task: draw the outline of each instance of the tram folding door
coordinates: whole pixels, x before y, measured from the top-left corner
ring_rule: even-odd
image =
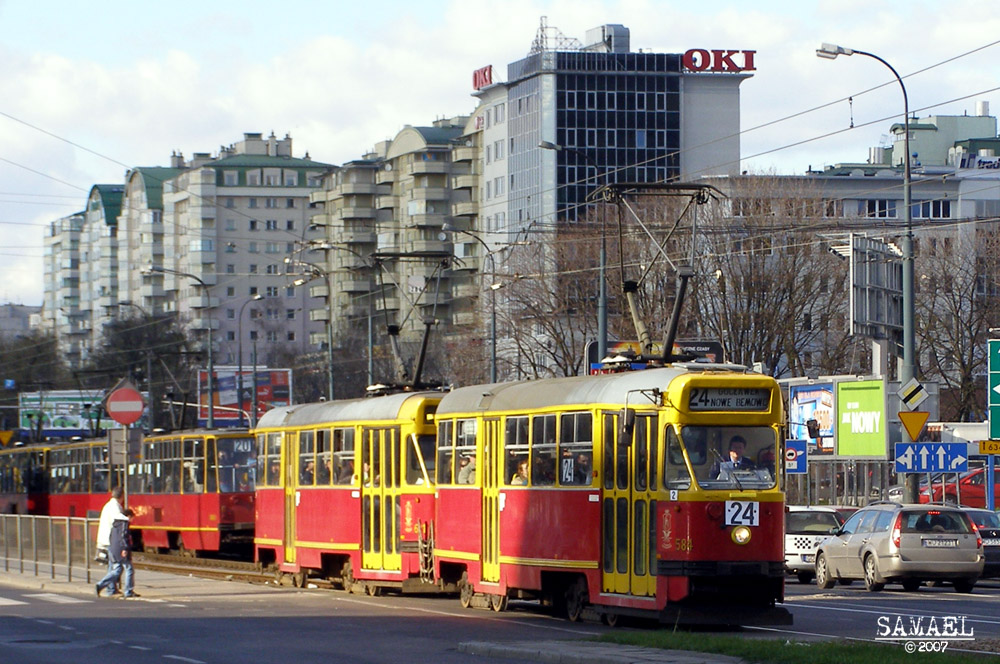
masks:
[[[362,430],[362,565],[363,569],[397,571],[401,569],[399,507],[400,477],[400,433],[398,428],[372,428]]]
[[[284,460],[284,515],[284,563],[296,563],[296,497],[299,489],[298,484],[299,479],[297,470],[299,466],[298,455],[298,434],[286,433],[282,442],[283,449],[282,456]]]
[[[502,429],[500,419],[489,419],[484,421],[483,442],[483,465],[484,471],[482,501],[482,580],[491,583],[500,582],[500,567],[499,562],[500,550],[499,497],[502,480],[501,476],[506,470],[503,457],[499,453]]]
[[[656,588],[655,570],[650,569],[651,564],[655,564],[655,528],[657,459],[656,420],[654,414],[636,413],[633,432],[630,438],[618,435],[618,413],[604,413],[603,417],[602,528],[602,591],[640,596],[654,596]]]

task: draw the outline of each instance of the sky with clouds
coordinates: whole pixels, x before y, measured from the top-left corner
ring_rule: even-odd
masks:
[[[41,305],[43,238],[48,222],[82,209],[93,183],[123,183],[127,167],[168,165],[171,152],[215,152],[250,132],[293,136],[296,155],[334,164],[357,158],[379,141],[391,138],[406,124],[420,125],[472,111],[471,71],[491,63],[497,81],[505,78],[507,64],[527,55],[543,15],[549,26],[583,42],[586,30],[608,22],[630,27],[632,50],[680,53],[692,48],[755,50],[756,74],[741,85],[742,167],[751,171],[792,174],[834,163],[865,161],[868,148],[884,142],[891,123],[901,118],[901,92],[893,79],[890,71],[871,58],[818,59],[814,51],[823,41],[872,52],[890,62],[905,79],[911,111],[918,116],[975,113],[976,101],[989,101],[992,115],[1000,112],[1000,17],[994,0],[908,1],[877,0],[714,2],[708,4],[665,0],[508,0],[491,3],[416,0],[369,3],[315,0],[142,3],[107,0],[89,4],[71,0],[0,0],[0,233],[0,303]]]

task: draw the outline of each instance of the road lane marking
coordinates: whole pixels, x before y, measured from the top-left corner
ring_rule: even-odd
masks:
[[[27,594],[23,596],[26,597],[59,604],[70,604],[89,603],[93,600],[84,599],[51,593],[40,593],[36,594]]]
[[[163,657],[167,659],[171,659],[189,663],[192,664],[207,664],[200,660],[174,655],[164,655]]]
[[[28,603],[24,601],[0,597],[0,606],[4,606],[23,605]]]

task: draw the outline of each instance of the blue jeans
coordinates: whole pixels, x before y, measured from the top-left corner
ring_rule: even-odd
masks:
[[[134,593],[134,571],[133,566],[130,560],[126,560],[119,562],[111,561],[107,574],[97,584],[98,589],[113,588],[114,585],[124,573],[124,578],[122,591],[125,597],[131,597]]]

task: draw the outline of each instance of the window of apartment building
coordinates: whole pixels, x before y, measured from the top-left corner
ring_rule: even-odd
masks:
[[[504,140],[499,140],[494,143],[494,156],[496,160],[500,160],[504,158]]]
[[[613,92],[607,92],[605,96],[605,107],[608,111],[616,108],[616,94]]]
[[[307,187],[319,187],[321,184],[321,175],[319,174],[312,173],[307,175]]]
[[[234,341],[236,340],[236,336],[234,331],[230,330],[226,332],[226,337],[227,341]]]
[[[248,289],[248,295],[252,297],[257,295],[259,291],[258,287],[256,286],[250,286]]]
[[[267,320],[278,320],[279,316],[279,310],[275,308],[267,308],[265,313]]]
[[[248,221],[248,230],[253,231],[257,231],[258,229],[258,221],[254,219],[252,219]]]
[[[279,174],[275,173],[269,173],[265,175],[265,186],[279,186],[281,182]]]
[[[227,287],[226,292],[227,297],[231,297],[235,296],[235,287],[231,286]]]
[[[505,178],[502,176],[494,179],[494,195],[499,196],[504,193],[504,182]]]
[[[491,155],[492,155],[491,146],[487,145],[485,148],[485,162],[486,164],[490,164],[492,160]]]
[[[225,207],[229,209],[231,209],[235,208],[235,198],[231,197],[226,197],[225,200]]]
[[[258,268],[257,264],[250,264],[249,267],[249,273],[252,274],[257,274],[258,272]]]
[[[486,182],[485,187],[484,200],[489,200],[492,196],[492,189],[491,182]]]
[[[238,186],[238,171],[230,171],[226,170],[228,171],[224,171],[224,186]]]
[[[229,219],[227,218],[224,222],[224,229],[227,231],[236,231],[236,223],[235,219]]]
[[[269,342],[278,342],[278,333],[275,331],[266,331],[266,340]]]
[[[824,201],[824,216],[827,218],[840,218],[844,216],[844,208],[842,200],[837,199],[835,200],[828,200]]]
[[[226,264],[225,269],[227,274],[235,274],[235,265],[233,264]]]
[[[252,241],[248,243],[248,252],[251,253],[259,253],[258,244],[257,242]]]
[[[279,243],[269,242],[266,245],[265,253],[272,254],[281,253],[281,249]]]
[[[278,286],[266,286],[266,292],[265,297],[278,297]]]
[[[294,253],[295,249],[295,245],[293,242],[290,242],[286,243],[286,254],[290,254]]]
[[[278,199],[276,198],[267,198],[266,201],[266,207],[269,208],[278,208]]]
[[[286,171],[284,174],[285,185],[290,187],[297,186],[298,182],[298,173],[294,171]]]
[[[871,218],[896,218],[896,201],[887,199],[872,199],[868,200],[859,201],[859,214],[864,217]]]
[[[951,200],[935,200],[933,201],[924,201],[913,204],[911,208],[912,216],[915,218],[934,219],[951,218]]]
[[[640,129],[635,131],[635,147],[639,149],[645,149],[647,146],[647,138],[645,130]],[[642,181],[641,176],[638,180]]]
[[[505,212],[498,212],[495,217],[496,225],[496,230],[502,230],[506,228]]]
[[[248,171],[246,175],[247,182],[247,186],[260,186],[260,175],[259,171]]]
[[[296,207],[294,198],[287,198],[286,201],[286,208],[291,209],[295,208]]]
[[[248,207],[251,208],[257,208],[257,199],[254,197],[250,197],[248,200]]]
[[[280,274],[280,266],[276,264],[268,264],[266,267],[266,274],[271,275],[276,275]]]
[[[230,242],[226,244],[226,250],[225,248],[226,253],[236,253],[236,246],[234,243]]]
[[[250,330],[249,336],[249,340],[254,341],[258,340],[259,336],[257,331],[255,330]]]
[[[287,231],[294,231],[296,226],[294,220],[286,220],[285,229]]]
[[[294,297],[295,295],[295,287],[293,286],[289,286],[287,287],[286,288],[286,297]]]
[[[226,308],[226,315],[227,319],[232,320],[236,319],[236,313],[235,309],[230,308]]]
[[[504,121],[505,117],[505,103],[498,103],[494,109],[495,122],[500,123]]]
[[[277,220],[269,219],[265,221],[265,229],[268,231],[274,231],[278,229],[278,224]]]
[[[286,319],[289,320],[296,320],[297,316],[296,310],[294,309],[287,309],[286,312]]]
[[[296,339],[296,335],[294,331],[288,331],[286,335],[286,340],[290,342],[294,342]]]

